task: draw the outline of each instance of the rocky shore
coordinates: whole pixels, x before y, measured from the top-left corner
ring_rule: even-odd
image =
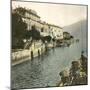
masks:
[[[59,74],[61,78],[61,79],[58,85],[56,86],[69,86],[82,85],[87,85],[88,83],[88,79],[87,81],[88,76],[87,69],[87,58],[83,55],[83,51],[80,58],[81,59],[74,61],[72,61],[71,66],[69,69],[70,70],[64,70],[59,73]]]

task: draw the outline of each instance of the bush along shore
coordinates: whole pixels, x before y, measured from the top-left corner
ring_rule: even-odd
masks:
[[[59,73],[59,74],[61,78],[60,82],[59,82],[58,86],[69,86],[82,85],[87,85],[88,80],[87,82],[88,75],[87,72],[87,58],[83,55],[83,51],[80,58],[80,59],[76,61],[72,61],[71,66],[69,69],[70,70],[64,70]]]

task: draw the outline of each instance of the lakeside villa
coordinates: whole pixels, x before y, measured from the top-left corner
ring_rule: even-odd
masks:
[[[59,26],[52,24],[46,23],[46,22],[41,20],[39,14],[38,16],[37,12],[31,9],[27,9],[20,7],[17,8],[12,11],[13,13],[16,12],[20,15],[21,15],[22,19],[27,25],[27,30],[31,30],[32,26],[35,26],[38,31],[39,31],[42,36],[46,36],[50,35],[52,38],[59,39],[63,39],[63,28],[62,28]]]

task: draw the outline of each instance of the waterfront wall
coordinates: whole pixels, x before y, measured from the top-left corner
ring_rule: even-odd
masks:
[[[33,46],[30,49],[24,49],[16,52],[12,52],[11,56],[12,62],[11,63],[12,63],[12,66],[22,63],[23,62],[27,61],[27,60],[32,60],[34,57],[38,57],[45,52],[45,45],[44,44],[41,46],[33,48]],[[33,56],[32,56],[32,53],[33,53]],[[33,58],[32,57],[33,57]]]

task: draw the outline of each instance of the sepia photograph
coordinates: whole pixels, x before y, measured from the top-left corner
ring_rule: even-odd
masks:
[[[13,90],[24,89],[39,88],[60,87],[73,86],[84,85],[88,85],[88,14],[88,5],[78,4],[66,4],[62,3],[44,2],[29,1],[21,0],[12,0],[11,3],[11,89]]]

